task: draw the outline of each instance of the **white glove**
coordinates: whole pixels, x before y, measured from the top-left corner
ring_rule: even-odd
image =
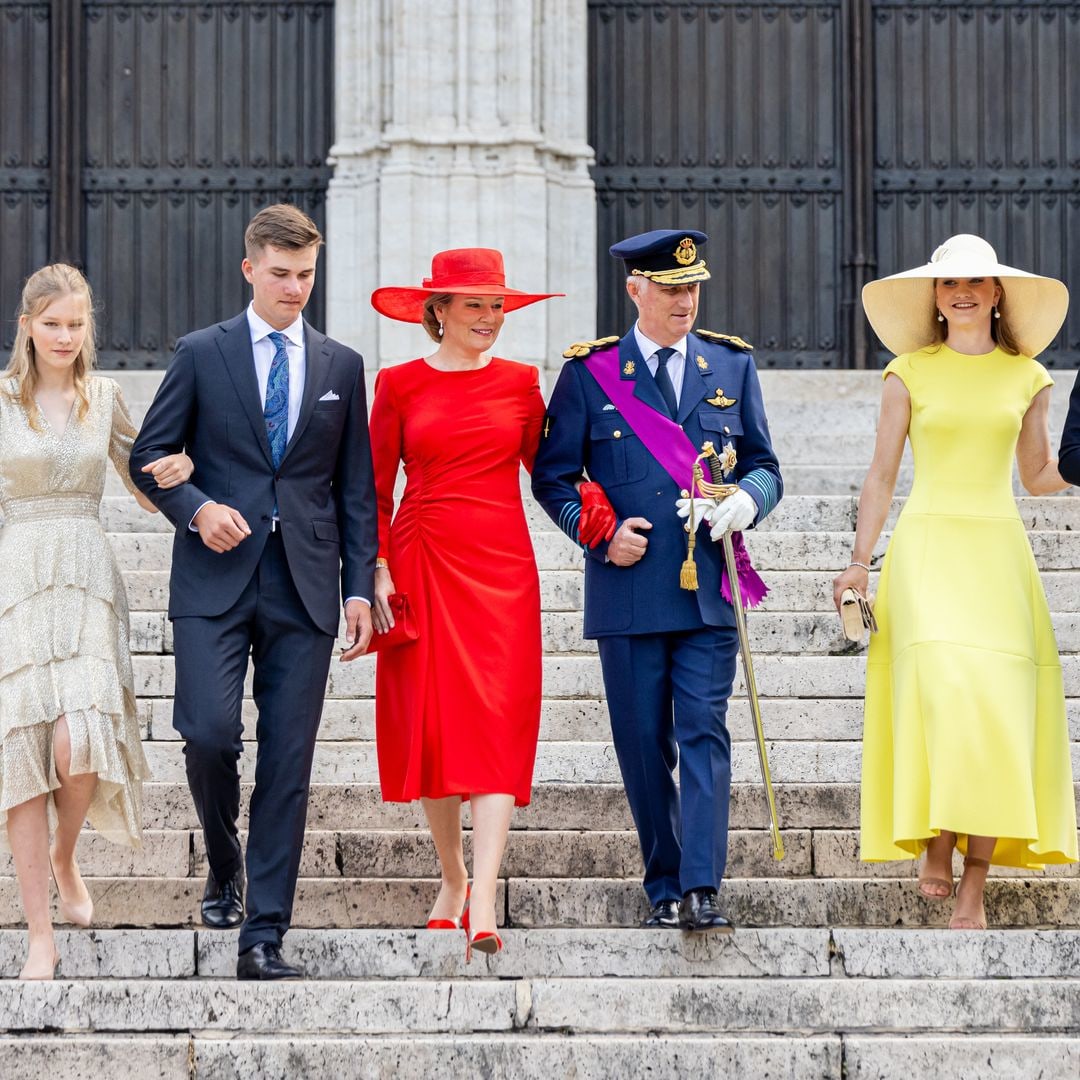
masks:
[[[715,511],[719,503],[715,498],[694,498],[693,505],[695,528],[699,526],[702,520],[708,522],[711,514]],[[684,496],[676,501],[677,514],[680,519],[687,520],[689,516],[691,499]]]
[[[720,502],[709,519],[711,526],[710,538],[714,541],[720,541],[726,531],[742,531],[752,525],[758,513],[757,505],[752,497],[742,488]]]

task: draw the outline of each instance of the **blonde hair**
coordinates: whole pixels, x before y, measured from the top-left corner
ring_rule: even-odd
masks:
[[[446,305],[452,302],[454,294],[446,293],[428,296],[424,302],[421,323],[430,338],[437,343],[441,343],[440,323],[435,313],[435,306]]]
[[[73,364],[73,376],[76,395],[75,415],[80,421],[86,417],[90,405],[88,379],[96,363],[95,328],[92,293],[89,284],[79,270],[67,264],[57,263],[40,268],[29,277],[24,286],[17,315],[18,327],[9,363],[4,375],[15,380],[15,390],[5,390],[9,397],[21,403],[33,430],[40,431],[34,397],[39,377],[30,325],[55,301],[69,295],[85,297],[87,310],[87,330],[82,347]]]
[[[1006,293],[999,278],[995,277],[994,281],[1001,291],[996,307],[999,318],[991,317],[991,336],[997,346],[1010,355],[1020,355],[1020,350],[1010,323],[1005,305]],[[933,328],[934,337],[932,343],[938,345],[944,344],[948,331],[948,321],[939,321],[937,317],[939,313],[935,302]]]

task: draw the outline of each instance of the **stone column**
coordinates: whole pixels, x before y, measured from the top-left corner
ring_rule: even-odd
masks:
[[[509,286],[530,291],[563,291],[569,295],[510,314],[495,351],[499,354],[556,370],[567,342],[593,336],[596,304],[595,191],[587,169],[593,154],[586,141],[586,0],[337,0],[335,173],[330,185],[327,216],[328,332],[362,350],[372,368],[419,355],[431,346],[420,328],[391,322],[371,310],[368,296],[379,285],[421,283],[435,250],[483,245],[503,250]]]

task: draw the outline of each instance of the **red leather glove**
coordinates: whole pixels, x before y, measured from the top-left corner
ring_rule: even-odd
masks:
[[[582,503],[582,510],[579,521],[579,542],[590,548],[594,548],[602,541],[610,541],[615,532],[617,521],[616,514],[601,485],[594,482],[582,482],[579,488],[579,493]]]

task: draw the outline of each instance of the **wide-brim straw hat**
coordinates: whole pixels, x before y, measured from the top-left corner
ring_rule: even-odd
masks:
[[[992,246],[982,238],[968,234],[959,234],[948,239],[934,251],[929,262],[924,265],[868,283],[862,289],[862,301],[867,317],[879,339],[897,356],[926,347],[937,340],[934,280],[941,278],[967,278],[978,277],[1003,279],[1004,300],[1001,307],[1021,353],[1033,357],[1042,353],[1057,335],[1066,317],[1069,299],[1068,289],[1061,280],[1037,275],[1000,263]]]
[[[393,286],[379,288],[372,293],[371,303],[381,314],[403,322],[418,323],[422,321],[424,303],[430,296],[445,294],[504,297],[504,311],[509,312],[552,297],[566,295],[562,293],[540,294],[523,292],[506,287],[502,252],[495,249],[467,248],[442,251],[433,256],[430,277],[424,279],[420,287]]]

